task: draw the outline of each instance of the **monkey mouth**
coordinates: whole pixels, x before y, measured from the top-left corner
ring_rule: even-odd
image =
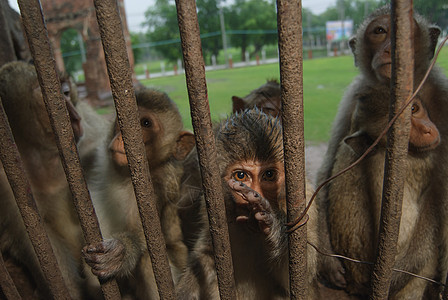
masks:
[[[439,136],[438,140],[437,138],[433,143],[423,146],[418,147],[410,143],[409,144],[408,149],[409,147],[409,151],[416,153],[420,153],[428,151],[433,150],[439,145],[441,141]]]

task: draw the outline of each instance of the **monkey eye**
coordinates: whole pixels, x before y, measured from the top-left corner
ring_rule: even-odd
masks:
[[[233,179],[235,179],[237,181],[246,181],[248,178],[248,176],[246,172],[242,171],[237,171],[232,174]]]
[[[412,113],[413,114],[417,113],[420,109],[419,105],[417,104],[413,104],[411,109]]]
[[[377,34],[382,34],[386,33],[386,31],[383,27],[379,26],[380,27],[376,27],[374,30],[374,33]]]
[[[270,169],[265,171],[262,178],[267,181],[275,181],[277,178],[277,171],[275,170]]]
[[[61,87],[61,91],[63,95],[68,96],[69,96],[70,92],[70,87],[68,83],[64,82],[65,83],[62,83]]]
[[[152,126],[152,124],[151,120],[147,118],[142,118],[144,119],[141,119],[140,123],[142,127],[148,128]]]

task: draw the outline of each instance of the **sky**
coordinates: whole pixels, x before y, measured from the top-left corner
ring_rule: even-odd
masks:
[[[144,13],[147,9],[149,7],[154,4],[154,0],[124,0],[126,12],[127,17],[128,27],[130,31],[137,32],[142,30],[141,24],[144,20]],[[325,11],[327,7],[335,4],[336,0],[302,0],[302,5],[303,7],[311,10],[314,14],[320,14]],[[8,0],[11,7],[19,11],[18,5],[16,0]]]

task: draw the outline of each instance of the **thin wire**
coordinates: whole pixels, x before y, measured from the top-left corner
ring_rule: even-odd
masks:
[[[309,202],[307,206],[301,215],[294,221],[286,224],[289,228],[286,232],[290,233],[296,230],[305,224],[307,222],[301,223],[301,221],[307,213],[310,207],[318,193],[324,186],[334,179],[348,171],[354,167],[362,161],[373,149],[386,134],[395,121],[401,114],[409,105],[413,100],[421,89],[423,85],[426,81],[430,73],[433,68],[441,50],[443,46],[448,39],[448,35],[442,42],[439,46],[433,59],[425,75],[421,81],[419,85],[415,91],[407,100],[389,122],[380,135],[368,149],[353,163],[344,169],[327,179],[317,187]]]
[[[312,243],[308,241],[306,242],[315,249],[318,253],[322,255],[336,258],[340,258],[346,260],[356,263],[358,263],[370,265],[374,265],[374,263],[372,262],[367,261],[363,261],[356,259],[350,258],[342,255],[326,253],[320,250]],[[396,272],[402,273],[418,278],[425,280],[438,285],[446,287],[445,286],[445,284],[423,276],[407,271],[399,269],[393,268],[392,270]]]

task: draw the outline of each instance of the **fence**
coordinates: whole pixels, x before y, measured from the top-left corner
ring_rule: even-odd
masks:
[[[131,73],[116,2],[112,0],[94,0],[96,12],[119,123],[126,149],[137,200],[148,247],[161,299],[174,299],[174,285],[172,281],[158,218],[150,218],[157,214],[151,181],[142,143]],[[192,117],[206,200],[209,204],[210,230],[215,248],[215,259],[221,299],[235,299],[235,287],[220,180],[215,161],[216,153],[207,96],[204,61],[202,56],[195,0],[176,0],[184,63]],[[302,33],[301,4],[300,0],[278,0],[278,28],[282,97],[288,222],[293,222],[305,207],[305,173],[303,123]],[[39,1],[18,0],[23,22],[67,178],[87,243],[101,242],[101,235],[81,168],[72,131],[64,129],[71,127],[64,106],[58,105],[62,96],[51,49]],[[21,211],[27,228],[52,294],[58,299],[70,298],[54,259],[52,251],[38,215],[23,168],[8,125],[4,113],[0,111],[0,130],[1,138],[0,157]],[[397,68],[393,70],[398,78],[394,93],[398,103],[403,103],[412,92],[412,76],[413,70],[411,44],[412,0],[397,0],[392,2],[397,28],[396,44],[398,54]],[[390,221],[383,223],[379,241],[379,255],[374,268],[372,299],[387,299],[397,240],[400,216],[384,209],[382,218]],[[289,235],[289,264],[291,299],[306,299],[306,225]],[[385,207],[400,208],[404,177],[401,173],[400,159],[404,154],[406,140],[391,137],[393,150],[389,160],[384,188],[388,190]],[[0,260],[0,278],[2,290],[8,299],[18,299],[17,292]],[[115,281],[102,282],[102,291],[106,299],[120,299],[120,294]],[[392,131],[403,130],[406,121],[402,116],[393,126]]]

